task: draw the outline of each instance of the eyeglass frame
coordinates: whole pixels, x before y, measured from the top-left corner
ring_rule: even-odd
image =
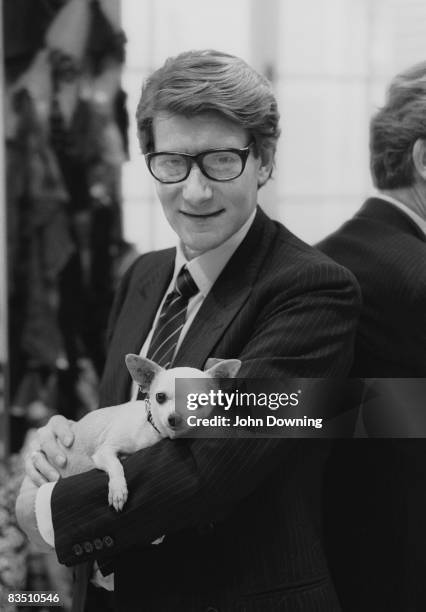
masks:
[[[150,173],[156,180],[163,184],[176,184],[185,181],[190,174],[190,173],[195,162],[203,175],[210,180],[217,182],[228,182],[237,178],[242,175],[245,169],[248,157],[250,153],[250,147],[255,143],[252,139],[246,146],[240,149],[234,148],[218,148],[205,150],[195,155],[176,151],[169,151],[149,152],[144,155],[147,166]],[[242,168],[239,174],[231,178],[223,179],[217,179],[208,175],[203,165],[202,159],[207,155],[213,153],[219,153],[221,152],[228,152],[235,153],[240,157],[242,164]],[[156,156],[160,156],[161,155],[179,155],[187,160],[187,174],[182,178],[176,181],[164,181],[156,177],[151,168],[151,160]]]

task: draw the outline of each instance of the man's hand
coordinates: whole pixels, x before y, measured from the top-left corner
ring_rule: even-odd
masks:
[[[38,430],[35,439],[32,449],[25,459],[25,471],[27,475],[37,487],[48,482],[57,481],[60,475],[56,467],[63,468],[66,464],[66,457],[60,444],[65,447],[69,447],[73,444],[74,436],[71,425],[72,422],[60,415],[54,415],[46,425]]]

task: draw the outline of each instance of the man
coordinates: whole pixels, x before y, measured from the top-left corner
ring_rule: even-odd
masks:
[[[130,379],[123,364],[125,353],[140,352],[157,360],[166,343],[166,365],[204,367],[209,357],[242,359],[241,377],[263,378],[343,376],[349,371],[358,305],[357,285],[347,271],[296,238],[280,224],[270,220],[256,204],[258,189],[270,178],[279,131],[277,106],[269,83],[238,58],[214,51],[187,52],[169,60],[146,81],[137,113],[140,143],[168,221],[180,239],[178,248],[149,253],[138,259],[122,281],[111,316],[108,357],[101,389],[101,405],[119,404],[130,397]],[[319,490],[322,446],[309,440],[202,439],[173,441],[165,440],[128,458],[123,464],[130,494],[122,513],[113,513],[105,503],[106,479],[97,471],[59,480],[53,488],[51,504],[56,552],[61,562],[72,565],[97,559],[101,567],[112,564],[115,574],[115,605],[117,610],[246,611],[290,610],[330,612],[340,610],[322,551]],[[184,265],[196,290],[186,305],[186,322],[159,342],[158,324],[169,296],[181,276]],[[47,456],[56,456],[55,433],[63,439],[68,427],[51,425],[40,438]],[[35,481],[51,470],[39,451],[28,470]],[[40,488],[36,506],[40,507],[50,484]],[[167,537],[159,547],[150,544],[164,533]],[[169,337],[176,333],[175,342],[169,346]]]
[[[354,375],[363,377],[402,378],[426,377],[426,62],[397,76],[391,83],[384,106],[370,121],[370,156],[372,177],[379,194],[368,199],[356,215],[320,244],[319,248],[354,273],[361,287],[363,304],[355,346]],[[426,531],[425,444],[424,440],[383,440],[341,442],[333,455],[330,473],[329,524],[331,564],[344,609],[350,611],[414,611],[426,609],[426,590],[424,586]],[[365,402],[363,422],[369,436],[424,437],[424,381],[378,382],[375,386],[376,400]],[[340,484],[339,495],[335,494],[336,481]]]

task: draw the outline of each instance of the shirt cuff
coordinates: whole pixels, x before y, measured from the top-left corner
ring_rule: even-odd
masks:
[[[35,505],[36,523],[40,534],[47,544],[54,547],[54,533],[51,508],[51,496],[56,482],[52,482],[40,486],[37,493]]]

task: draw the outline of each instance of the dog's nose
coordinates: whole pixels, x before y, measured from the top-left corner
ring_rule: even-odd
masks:
[[[182,421],[182,417],[178,414],[177,413],[173,413],[169,415],[168,420],[169,425],[174,428],[178,427]]]

